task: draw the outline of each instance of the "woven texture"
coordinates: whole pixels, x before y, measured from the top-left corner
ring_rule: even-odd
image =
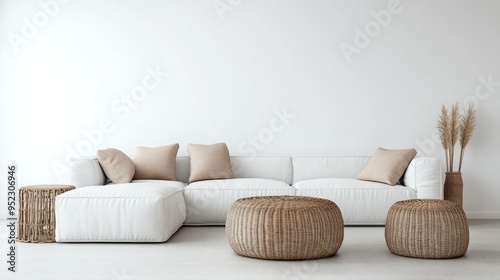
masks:
[[[18,241],[35,243],[40,242],[55,242],[55,213],[54,209],[56,196],[70,190],[75,189],[75,187],[70,185],[34,185],[19,188],[19,218]]]
[[[454,258],[463,256],[467,252],[469,241],[469,229],[467,219],[462,207],[450,201],[434,199],[414,199],[396,202],[389,210],[385,227],[385,238],[389,250],[395,254],[410,257],[436,259]]]
[[[447,200],[451,201],[455,203],[461,207],[463,206],[463,182],[462,177],[460,172],[446,172],[446,176],[444,186],[444,199]]]
[[[280,260],[296,260],[328,257],[336,254],[342,244],[344,236],[344,224],[340,209],[334,202],[325,199],[299,196],[268,196],[264,197],[253,197],[240,199],[234,202],[229,210],[226,223],[226,233],[228,241],[233,251],[239,255],[256,258]]]

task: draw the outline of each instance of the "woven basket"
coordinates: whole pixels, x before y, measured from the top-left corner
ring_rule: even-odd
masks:
[[[229,210],[226,223],[226,235],[231,248],[239,255],[256,258],[280,260],[296,260],[328,257],[336,254],[342,243],[344,235],[344,224],[340,209],[334,202],[324,199],[299,196],[266,196],[264,197],[253,197],[240,199],[233,203]]]
[[[447,200],[454,202],[461,207],[463,207],[463,182],[462,177],[460,172],[446,172],[446,174],[444,186],[444,199]]]
[[[396,202],[389,210],[385,227],[385,238],[389,250],[395,254],[408,257],[438,259],[462,257],[467,252],[469,241],[469,229],[467,219],[462,207],[450,201],[434,199],[414,199]]]
[[[55,205],[55,197],[58,195],[73,189],[76,187],[69,185],[34,185],[19,188],[19,218],[18,241],[27,242],[55,242],[55,213],[54,209]]]

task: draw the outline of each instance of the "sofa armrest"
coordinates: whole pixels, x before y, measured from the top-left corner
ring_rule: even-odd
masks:
[[[443,199],[444,179],[444,173],[442,172],[440,160],[436,158],[424,157],[415,157],[410,163],[404,175],[404,182],[405,186],[415,189],[417,192],[417,198],[426,198]]]
[[[98,158],[71,158],[68,162],[69,171],[66,178],[66,183],[70,185],[74,185],[76,187],[94,186],[99,185],[104,185],[106,177],[97,159]]]

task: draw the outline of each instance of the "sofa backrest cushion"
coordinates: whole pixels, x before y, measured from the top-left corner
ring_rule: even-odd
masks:
[[[70,158],[68,162],[69,172],[65,175],[67,175],[65,182],[66,184],[73,185],[77,188],[82,187],[96,185],[104,185],[106,177],[99,163],[97,158]]]
[[[294,183],[306,180],[324,178],[356,178],[368,163],[371,157],[372,156],[295,156],[293,159],[293,183]]]
[[[276,180],[285,182],[291,185],[292,183],[292,157],[288,156],[231,156],[231,166],[234,178],[258,178]],[[187,156],[178,156],[177,159],[176,177],[178,181],[185,182],[189,182],[190,170],[190,158]]]

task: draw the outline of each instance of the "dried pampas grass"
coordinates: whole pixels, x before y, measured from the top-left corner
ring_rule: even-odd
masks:
[[[461,149],[460,156],[459,167],[458,171],[461,172],[464,151],[470,140],[472,136],[473,130],[475,129],[476,123],[476,112],[470,105],[465,115],[462,119],[462,121],[460,125],[460,131],[459,138]]]
[[[449,123],[449,115],[448,111],[444,105],[444,103],[441,107],[441,109],[440,114],[438,122],[438,129],[442,145],[445,151],[446,167],[448,171],[449,165],[449,141],[450,130]]]
[[[459,105],[458,103],[454,103],[451,110],[450,115],[450,123],[449,121],[450,133],[449,151],[450,157],[450,170],[453,171],[454,153],[454,148],[457,142],[459,133],[459,128],[460,128],[459,124],[461,119],[461,115],[459,109]]]
[[[443,105],[442,105],[438,122],[438,129],[441,142],[445,151],[446,165],[447,172],[453,172],[454,150],[456,143],[459,142],[461,153],[460,151],[459,167],[458,172],[461,172],[464,151],[472,136],[472,133],[476,124],[476,112],[471,105],[463,116],[460,112],[460,107],[458,103],[454,103],[450,111]]]

